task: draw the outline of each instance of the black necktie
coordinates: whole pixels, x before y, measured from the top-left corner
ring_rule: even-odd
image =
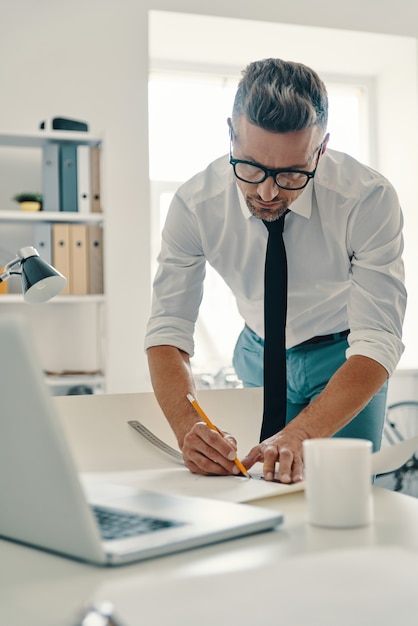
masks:
[[[264,291],[264,316],[265,330],[264,353],[264,408],[260,442],[284,428],[286,421],[286,366],[285,333],[287,306],[287,264],[285,247],[283,240],[284,214],[278,220],[264,223],[269,232],[268,237],[265,264]]]

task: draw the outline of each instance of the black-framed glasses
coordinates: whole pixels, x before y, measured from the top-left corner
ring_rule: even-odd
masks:
[[[317,149],[318,153],[316,161],[315,168],[311,171],[307,171],[295,169],[280,169],[272,170],[254,162],[244,160],[236,159],[232,156],[232,141],[230,141],[230,155],[229,162],[233,167],[235,176],[244,182],[252,184],[259,184],[265,181],[268,177],[272,176],[279,187],[288,190],[300,190],[307,186],[310,179],[314,178],[317,169],[322,148],[322,142]]]

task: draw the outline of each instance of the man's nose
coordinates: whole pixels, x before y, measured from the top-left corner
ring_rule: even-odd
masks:
[[[266,202],[269,202],[275,199],[279,194],[279,188],[276,183],[273,177],[270,176],[262,182],[257,185],[257,191],[261,199]]]

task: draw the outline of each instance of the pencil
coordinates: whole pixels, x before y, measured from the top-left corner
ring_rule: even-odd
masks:
[[[187,394],[187,398],[193,406],[203,420],[210,429],[222,435],[219,429],[213,424],[209,418],[204,412],[200,406],[197,401],[191,394]],[[234,462],[242,474],[248,478],[250,478],[250,475],[245,467],[239,459],[235,456]]]

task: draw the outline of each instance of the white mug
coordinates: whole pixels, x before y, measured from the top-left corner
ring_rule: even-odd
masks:
[[[308,520],[311,524],[325,527],[342,528],[360,527],[369,524],[372,518],[371,474],[372,468],[372,443],[366,439],[336,438],[304,440],[303,445],[305,481]]]

